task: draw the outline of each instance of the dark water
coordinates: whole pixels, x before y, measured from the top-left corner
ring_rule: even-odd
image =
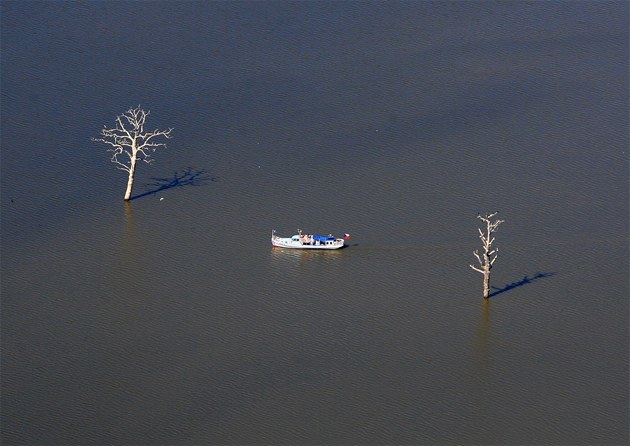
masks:
[[[628,6],[625,2],[32,2],[2,1],[2,195],[2,445],[257,444],[624,444],[628,443]],[[176,129],[167,149],[156,152],[154,166],[140,165],[132,203],[122,203],[126,177],[110,163],[105,148],[89,141],[118,114],[137,104],[151,110],[150,127]],[[496,234],[500,255],[492,275],[496,293],[486,305],[481,297],[481,276],[467,267],[478,244],[476,213],[496,210],[505,221]],[[352,234],[349,248],[334,252],[287,252],[270,248],[270,229],[289,235],[297,229]],[[180,185],[159,190],[177,177]]]

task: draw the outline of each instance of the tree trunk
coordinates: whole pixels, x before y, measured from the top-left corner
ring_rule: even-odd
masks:
[[[484,261],[483,270],[483,293],[484,299],[489,299],[489,291],[490,273],[491,265],[490,260],[488,254],[490,248],[488,244],[485,248],[485,252],[483,256]],[[490,234],[488,234],[488,240],[490,240]]]
[[[128,182],[124,200],[129,202],[131,195],[133,186],[135,169],[136,159],[134,155],[131,159],[130,166]]]
[[[489,268],[485,268],[483,274],[483,289],[484,299],[488,299],[489,297],[489,288],[490,276],[490,272]]]

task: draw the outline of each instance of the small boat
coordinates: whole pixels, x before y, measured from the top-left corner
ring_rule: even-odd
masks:
[[[303,234],[299,228],[298,233],[290,237],[279,237],[274,229],[272,232],[271,241],[273,247],[289,248],[294,249],[325,249],[329,250],[342,248],[345,242],[343,238],[337,238],[330,234],[328,236],[324,236],[316,234]],[[350,236],[346,234],[346,239]]]

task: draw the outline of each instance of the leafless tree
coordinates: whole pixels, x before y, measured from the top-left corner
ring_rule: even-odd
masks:
[[[124,113],[116,117],[116,126],[112,128],[103,127],[99,138],[92,138],[93,141],[101,142],[111,146],[107,151],[112,152],[111,160],[118,169],[128,172],[128,182],[124,200],[130,200],[133,186],[136,163],[139,159],[147,163],[152,163],[151,154],[159,147],[166,147],[165,143],[156,141],[160,136],[170,140],[172,128],[164,130],[145,131],[145,123],[150,112],[139,107],[131,108]]]
[[[486,224],[485,232],[478,228],[479,236],[482,242],[483,253],[480,254],[477,249],[473,253],[479,264],[479,266],[469,265],[472,269],[483,274],[483,291],[485,300],[489,297],[490,279],[490,271],[498,256],[498,248],[493,249],[492,245],[495,240],[492,234],[497,230],[497,227],[505,221],[497,219],[493,221],[491,220],[498,212],[491,213],[493,214],[479,215],[476,217]]]

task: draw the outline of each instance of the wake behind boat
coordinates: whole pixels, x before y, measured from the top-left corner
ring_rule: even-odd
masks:
[[[338,249],[344,247],[344,239],[335,237],[330,234],[328,236],[324,236],[315,234],[303,234],[301,230],[298,230],[299,233],[294,235],[291,237],[280,237],[277,235],[275,230],[272,231],[271,242],[273,247],[277,247],[295,249]],[[346,234],[346,239],[350,236]]]

